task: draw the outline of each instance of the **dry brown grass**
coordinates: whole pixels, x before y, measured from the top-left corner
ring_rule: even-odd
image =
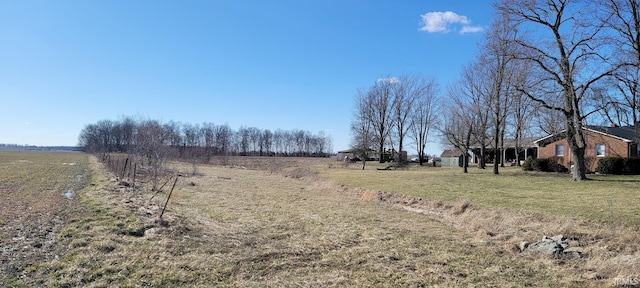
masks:
[[[554,263],[531,262],[505,253],[501,247],[487,243],[480,245],[474,240],[476,236],[416,213],[411,213],[379,201],[369,201],[375,199],[370,191],[352,191],[328,182],[305,178],[293,179],[257,171],[210,167],[201,167],[204,177],[191,180],[200,188],[181,192],[186,194],[182,208],[189,218],[203,224],[205,237],[218,247],[211,256],[218,260],[212,265],[225,272],[227,284],[235,286],[390,286],[438,286],[471,285],[475,283],[504,286],[545,283],[551,279],[567,285],[588,285],[583,279],[547,271]]]
[[[36,263],[38,273],[28,282],[37,286],[78,286],[101,287],[115,286],[194,287],[230,286],[239,287],[274,286],[281,287],[306,286],[386,286],[448,287],[469,286],[512,287],[593,287],[612,286],[637,277],[638,231],[629,226],[600,224],[566,216],[477,205],[473,199],[459,198],[454,202],[337,184],[322,177],[326,161],[319,166],[313,160],[264,158],[257,162],[246,159],[227,159],[228,166],[198,166],[198,175],[180,178],[165,215],[166,225],[157,221],[160,206],[167,197],[166,191],[149,201],[154,192],[144,187],[136,191],[118,185],[117,181],[101,171],[99,163],[92,162],[95,173],[91,188],[83,191],[75,214],[57,235],[59,257]],[[591,255],[581,259],[547,258],[519,252],[518,243],[560,233],[570,235],[573,247]],[[172,163],[177,171],[192,171],[191,164]],[[384,171],[401,177],[406,171]],[[358,170],[336,166],[330,169]]]
[[[541,259],[536,255],[520,254],[519,243],[537,241],[544,235],[550,236],[560,234],[570,236],[571,251],[581,251],[586,257],[579,259],[555,259],[555,268],[585,279],[600,279],[600,285],[632,287],[639,283],[640,249],[640,231],[637,222],[637,214],[631,212],[637,205],[636,196],[630,190],[638,179],[626,177],[607,177],[592,175],[596,180],[582,183],[573,183],[565,179],[564,175],[535,173],[531,176],[516,170],[502,171],[507,175],[494,176],[477,170],[469,175],[450,176],[450,172],[439,169],[416,169],[398,174],[397,170],[391,173],[372,170],[362,171],[346,171],[334,167],[322,172],[320,176],[329,177],[348,187],[365,187],[364,191],[379,191],[376,195],[367,197],[377,199],[412,212],[428,215],[433,218],[475,235],[475,241],[494,244],[513,254],[533,262],[546,261],[550,259]],[[608,209],[593,209],[606,204]],[[480,204],[470,201],[467,197],[472,198]]]

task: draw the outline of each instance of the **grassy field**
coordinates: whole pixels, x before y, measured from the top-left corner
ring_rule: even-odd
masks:
[[[170,187],[158,193],[143,183],[135,190],[105,171],[95,158],[82,154],[19,154],[0,154],[3,172],[0,182],[5,206],[23,203],[51,203],[37,208],[12,210],[3,214],[0,233],[3,268],[0,286],[101,287],[254,287],[258,286],[291,287],[361,286],[404,287],[600,287],[634,283],[640,263],[640,247],[635,215],[628,220],[625,212],[633,203],[614,193],[636,179],[608,177],[585,183],[572,183],[567,176],[528,174],[512,169],[497,177],[476,169],[466,176],[446,169],[420,168],[398,171],[378,171],[376,163],[364,171],[325,159],[239,158],[225,161],[229,166],[172,163],[171,168],[181,174],[161,222],[159,217]],[[572,248],[591,256],[578,259],[554,258],[519,252],[516,246],[522,241],[531,241],[557,233],[570,235]],[[609,194],[610,200],[603,209],[613,210],[612,205],[619,205],[623,212],[605,211],[580,214],[565,211],[557,201],[589,196],[590,185],[596,185],[598,194]],[[57,222],[43,238],[38,230],[28,230],[30,220],[13,216],[34,209],[43,215],[57,215]],[[6,247],[23,247],[26,239],[44,239],[50,252],[44,257],[22,257],[34,248],[7,251]],[[584,199],[565,204],[568,210],[587,206]],[[19,174],[32,170],[50,171],[38,176]],[[66,199],[62,192],[73,188],[77,196]],[[514,200],[516,193],[534,193]],[[575,184],[585,186],[559,193]],[[25,231],[21,239],[16,231]],[[508,188],[520,185],[521,189]]]
[[[573,217],[602,222],[637,226],[640,222],[640,176],[589,175],[592,181],[572,182],[567,174],[528,172],[523,171],[518,167],[510,167],[500,168],[501,175],[493,175],[491,166],[485,170],[470,168],[468,174],[464,174],[460,168],[413,167],[409,170],[387,171],[376,170],[379,164],[368,165],[367,170],[360,170],[358,164],[351,164],[350,169],[336,169],[322,168],[320,175],[327,178],[350,187],[359,187],[435,200],[451,202],[467,199],[474,205],[485,207],[500,207],[520,211]]]
[[[78,194],[89,180],[90,176],[87,164],[87,155],[78,153],[62,152],[8,152],[0,151],[0,234],[0,262],[2,266],[0,276],[0,286],[19,286],[26,284],[25,279],[38,278],[38,264],[55,259],[59,246],[56,242],[56,237],[73,213]],[[68,194],[71,198],[64,197],[66,192],[77,195]]]

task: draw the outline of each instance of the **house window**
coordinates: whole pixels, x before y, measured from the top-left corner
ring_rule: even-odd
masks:
[[[605,145],[603,144],[596,144],[595,147],[596,156],[600,157],[604,157],[605,155]]]
[[[555,149],[555,156],[564,156],[565,148],[564,150],[565,146],[562,144],[556,144]]]

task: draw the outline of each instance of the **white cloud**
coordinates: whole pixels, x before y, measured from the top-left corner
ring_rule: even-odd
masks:
[[[458,25],[462,25],[462,29],[458,32],[461,34],[481,32],[483,28],[480,26],[470,26],[471,22],[466,16],[457,14],[451,11],[446,11],[444,12],[428,12],[422,15],[421,16],[421,26],[418,30],[430,33],[447,33],[452,31],[452,26]]]
[[[459,34],[473,33],[477,33],[483,31],[483,27],[481,26],[463,26],[461,30],[460,29]]]
[[[398,78],[396,77],[390,77],[386,78],[380,78],[375,81],[378,82],[387,82],[391,84],[398,83],[400,82]]]

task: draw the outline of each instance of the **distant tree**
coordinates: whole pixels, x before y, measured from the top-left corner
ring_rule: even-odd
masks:
[[[123,137],[124,152],[133,153],[134,147],[134,137],[136,126],[137,124],[133,118],[124,116],[120,121],[122,129]]]
[[[515,46],[508,40],[514,38],[517,32],[508,20],[506,15],[502,13],[498,13],[493,21],[486,31],[485,36],[485,41],[481,46],[481,53],[475,70],[482,78],[478,84],[481,88],[479,90],[486,102],[492,124],[493,136],[493,145],[495,153],[493,169],[494,174],[499,174],[499,164],[504,167],[504,160],[502,156],[507,117],[515,97],[515,83],[519,67],[515,61],[511,61],[513,58]]]
[[[391,87],[391,91],[393,95],[392,110],[392,116],[395,129],[395,134],[398,144],[398,156],[401,157],[404,149],[404,139],[413,125],[412,118],[412,114],[416,101],[423,93],[424,86],[422,85],[420,75],[403,75],[390,81]],[[406,159],[397,159],[400,161],[406,161]]]
[[[452,84],[447,91],[447,96],[446,100],[443,104],[443,125],[440,129],[441,134],[445,143],[448,143],[459,150],[464,157],[463,172],[468,174],[468,154],[472,144],[471,142],[478,116],[472,108],[475,104],[472,99],[466,95],[464,91],[456,84]]]
[[[270,156],[272,151],[271,150],[273,146],[273,133],[268,129],[266,129],[262,131],[262,132],[260,140],[260,156],[261,156],[265,155]]]
[[[201,135],[201,158],[203,163],[209,163],[211,159],[215,154],[216,139],[215,137],[216,127],[215,123],[205,122],[200,127],[199,135]]]
[[[97,133],[99,139],[100,151],[108,153],[114,152],[116,151],[115,146],[114,135],[113,131],[114,123],[112,120],[101,120],[96,123]]]
[[[180,157],[180,153],[182,142],[181,127],[180,123],[174,121],[170,121],[162,125],[164,132],[166,136],[166,140],[167,152],[169,157]]]
[[[273,145],[274,145],[273,149],[276,155],[280,155],[278,156],[284,155],[284,150],[285,152],[284,145],[284,131],[280,129],[278,129],[273,132]]]
[[[151,169],[153,189],[157,188],[160,173],[163,169],[167,156],[168,149],[166,144],[168,139],[168,135],[159,122],[154,120],[144,120],[137,126],[136,135],[136,148],[144,163],[144,159]]]
[[[247,130],[250,150],[249,154],[254,156],[259,155],[258,151],[259,151],[261,135],[262,135],[262,131],[256,127],[248,127]]]
[[[238,131],[236,135],[236,139],[239,150],[241,156],[247,156],[249,155],[250,143],[250,132],[248,128],[246,127],[241,126]]]
[[[353,114],[351,124],[352,143],[351,146],[354,151],[354,154],[362,160],[362,169],[365,169],[369,151],[374,141],[374,127],[372,119],[372,113],[373,113],[369,96],[367,91],[359,90],[355,100],[355,106],[353,110]]]
[[[298,156],[303,156],[305,150],[304,145],[305,147],[305,132],[302,130],[296,130],[292,132],[292,133],[295,146],[295,155]]]
[[[410,133],[413,137],[419,161],[419,165],[423,165],[425,161],[425,151],[429,136],[432,130],[438,123],[439,116],[441,112],[439,102],[438,88],[435,78],[420,76],[416,83],[414,92],[416,97],[415,101],[411,107],[411,111],[410,114],[412,123]]]
[[[520,161],[520,153],[526,149],[523,142],[528,138],[532,137],[534,132],[533,131],[532,124],[534,121],[534,116],[537,111],[539,106],[532,100],[523,93],[516,91],[513,93],[512,112],[508,114],[510,118],[507,122],[510,130],[514,139],[514,144],[516,152],[516,162],[518,166],[521,166]],[[516,83],[526,82],[527,73],[526,69],[520,69],[516,80]],[[549,111],[544,111],[548,114]],[[523,156],[522,160],[525,160]]]
[[[331,147],[331,138],[322,131],[321,130],[315,138],[316,140],[316,145],[314,150],[314,154],[318,156],[323,157],[327,156],[330,151]]]
[[[226,124],[223,125],[216,126],[214,131],[215,137],[216,154],[222,156],[222,164],[227,166],[228,162],[228,157],[231,152],[233,133],[232,129]]]
[[[471,134],[471,146],[465,148],[470,149],[474,146],[479,147],[479,157],[478,169],[486,169],[486,154],[487,148],[490,144],[491,124],[491,113],[492,93],[491,95],[492,84],[489,77],[485,76],[484,63],[479,61],[475,61],[464,67],[458,80],[455,87],[450,87],[448,91],[449,96],[453,102],[448,104],[450,109],[456,106],[467,111],[455,113],[456,117],[462,117],[461,122],[455,124],[466,123],[470,124]],[[453,145],[460,148],[458,143]],[[494,164],[498,163],[494,160]]]
[[[282,136],[283,137],[284,153],[285,156],[294,156],[295,146],[295,140],[293,131],[287,130],[288,131],[283,131]]]
[[[200,127],[190,124],[185,124],[182,126],[183,142],[183,148],[185,152],[183,157],[194,159],[199,158],[200,154]]]
[[[88,124],[79,132],[78,146],[81,147],[84,152],[91,153],[102,152],[101,147],[98,129],[98,126],[95,124]]]
[[[376,141],[379,157],[379,162],[383,163],[385,160],[384,154],[385,150],[385,145],[389,139],[394,125],[393,112],[393,99],[392,86],[397,83],[397,79],[390,77],[376,80],[366,93],[369,110],[371,123],[373,127],[373,136]]]

